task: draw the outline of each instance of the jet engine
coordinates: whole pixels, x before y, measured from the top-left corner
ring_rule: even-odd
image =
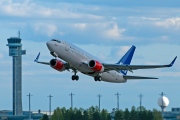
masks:
[[[104,70],[104,66],[99,62],[95,60],[90,60],[88,64],[89,67],[93,70],[99,72],[103,72]]]
[[[64,71],[65,69],[64,63],[62,61],[55,59],[51,59],[50,62],[50,66],[56,70],[59,71]]]

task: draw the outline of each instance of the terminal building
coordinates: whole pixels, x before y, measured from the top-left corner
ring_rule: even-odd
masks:
[[[171,111],[165,111],[162,113],[164,120],[180,120],[180,108],[172,108]]]
[[[13,111],[9,110],[1,110],[0,113],[0,120],[28,120],[32,119],[30,120],[40,120],[44,114],[44,113],[39,112],[41,111],[35,112],[24,111],[23,110],[22,115],[13,115]],[[30,119],[29,118],[29,114],[31,114],[31,115]]]

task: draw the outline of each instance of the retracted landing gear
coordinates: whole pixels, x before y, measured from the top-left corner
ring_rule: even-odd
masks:
[[[77,70],[75,69],[73,70],[74,74],[73,76],[72,74],[72,78],[73,82],[74,80],[78,81],[79,80],[79,76],[77,75],[75,74],[77,74]]]
[[[101,81],[102,80],[101,76],[95,76],[94,79],[96,81]]]

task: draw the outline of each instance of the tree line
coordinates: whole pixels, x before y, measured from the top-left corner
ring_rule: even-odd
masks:
[[[98,107],[91,106],[91,107],[87,109],[79,108],[73,108],[66,109],[65,107],[61,108],[57,107],[54,111],[50,119],[47,115],[45,115],[40,119],[43,120],[111,120],[112,116],[114,119],[115,120],[163,120],[161,113],[161,112],[155,109],[151,110],[146,110],[145,107],[142,106],[141,109],[139,107],[137,108],[133,106],[129,111],[127,107],[125,110],[115,110],[113,114],[113,112],[109,112],[105,109],[102,109],[100,112]]]

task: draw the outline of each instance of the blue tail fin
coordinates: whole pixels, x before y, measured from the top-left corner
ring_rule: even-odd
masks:
[[[132,46],[126,53],[116,64],[127,65],[129,65],[131,62],[134,52],[136,48],[135,46]],[[120,70],[121,73],[125,75],[126,75],[128,70]]]

